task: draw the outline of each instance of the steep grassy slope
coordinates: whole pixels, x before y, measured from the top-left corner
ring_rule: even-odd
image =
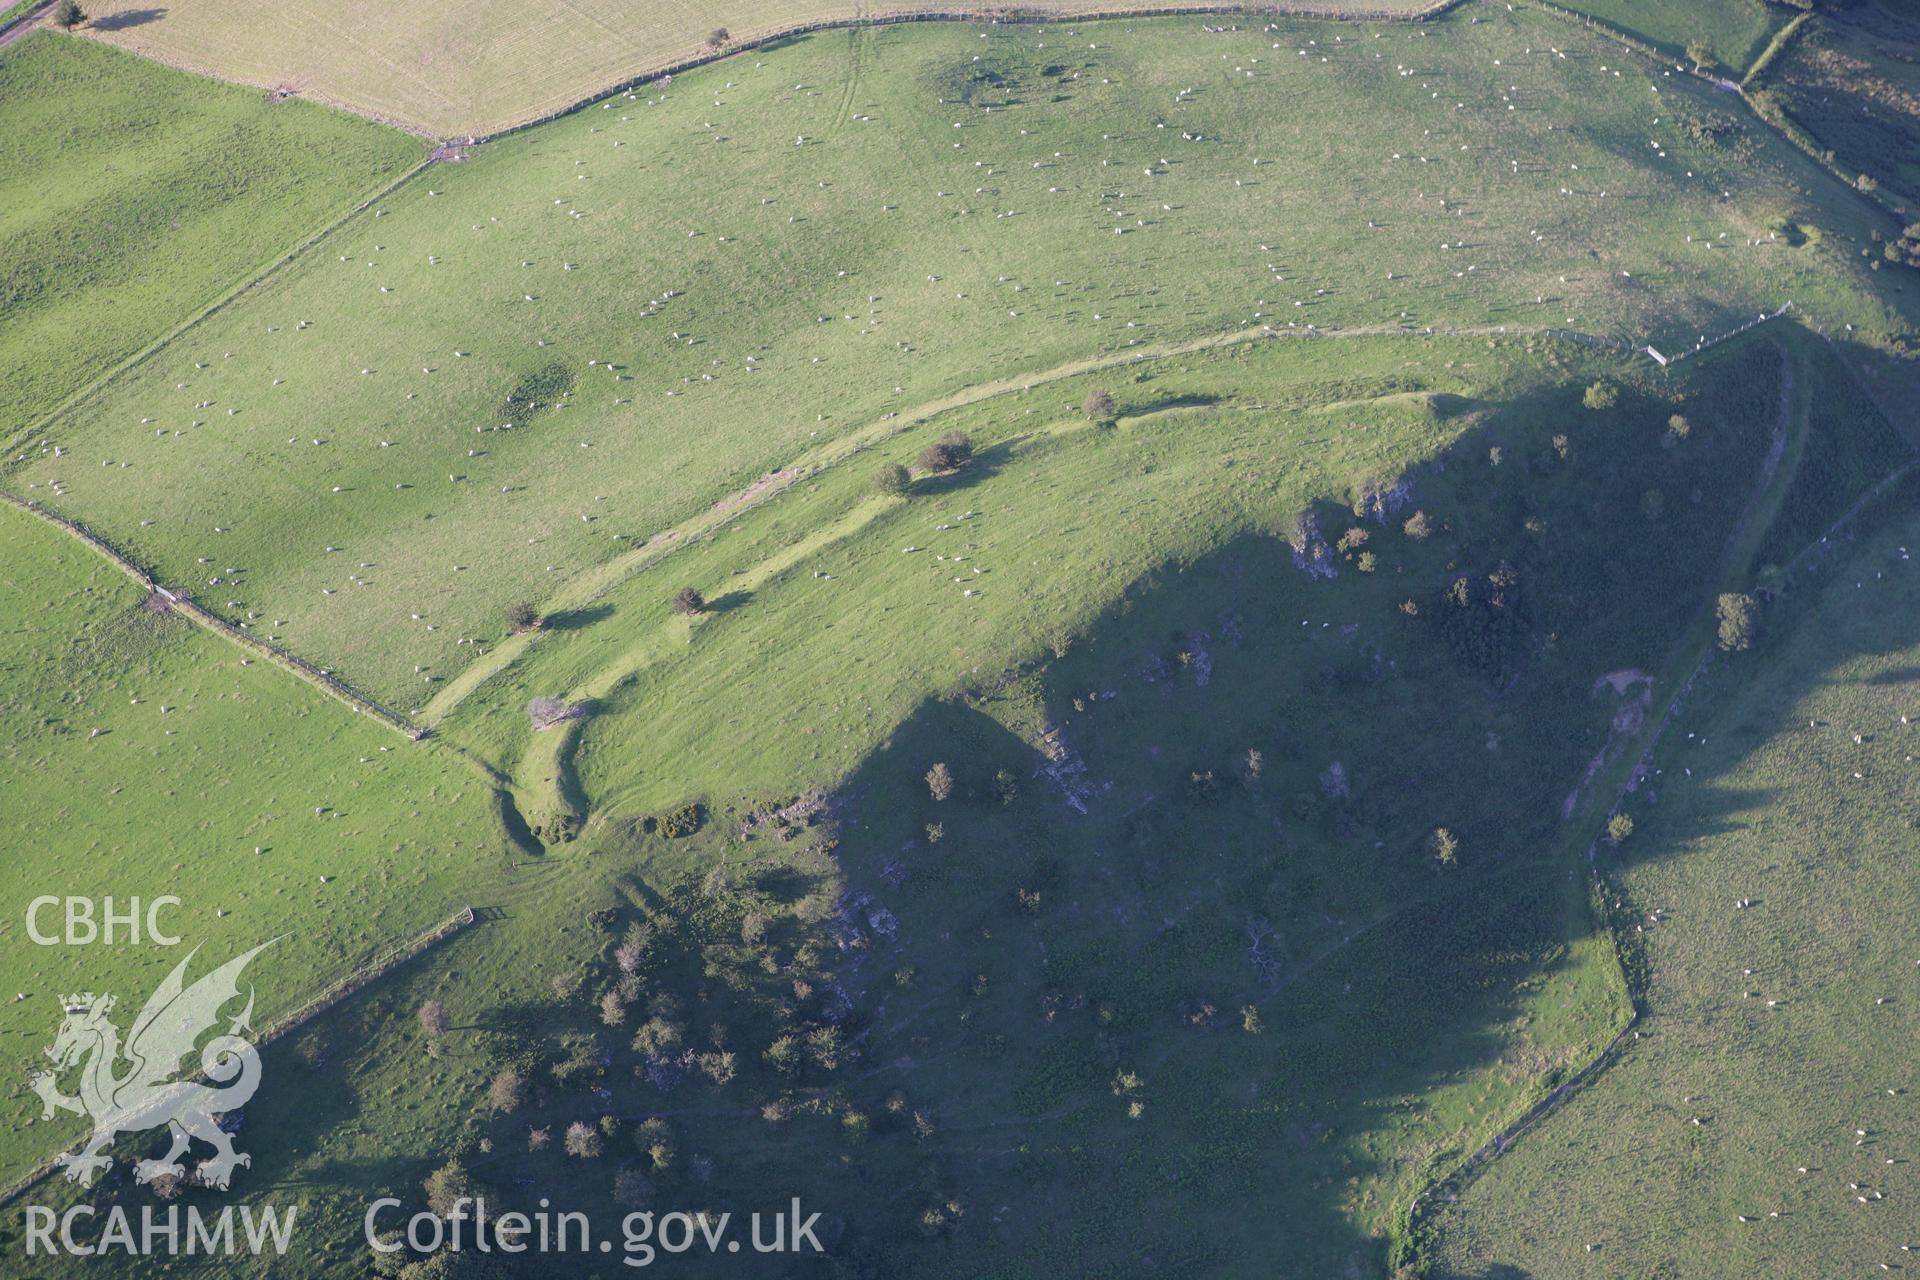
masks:
[[[1920,531],[1909,517],[1831,566],[1817,595],[1760,653],[1743,655],[1704,689],[1701,709],[1656,761],[1663,773],[1632,807],[1638,823],[1617,874],[1643,925],[1650,975],[1643,1038],[1591,1088],[1499,1160],[1439,1222],[1449,1276],[1607,1274],[1683,1277],[1843,1274],[1903,1263],[1910,1234],[1898,1208],[1912,1193],[1911,1154],[1920,1135],[1909,1100],[1913,1004],[1915,810],[1920,801],[1920,729],[1920,695],[1912,621],[1920,612],[1909,549]],[[1545,1201],[1562,1207],[1550,1216],[1529,1209]]]
[[[307,104],[270,104],[255,92],[211,83],[91,44],[42,32],[0,53],[0,441],[16,443],[21,429],[259,269],[300,239],[403,173],[424,154],[421,144],[397,132]]]
[[[194,974],[271,938],[280,939],[248,974],[258,988],[257,1025],[266,1026],[322,987],[411,933],[445,919],[504,864],[507,849],[487,780],[450,753],[415,745],[262,662],[243,666],[241,650],[172,614],[148,608],[143,592],[99,557],[25,514],[0,508],[0,535],[8,552],[0,569],[0,756],[0,817],[12,854],[0,868],[0,895],[8,905],[0,934],[0,985],[27,998],[0,1003],[8,1092],[0,1141],[0,1183],[79,1138],[85,1126],[73,1116],[42,1124],[40,1102],[24,1085],[60,1026],[59,994],[80,989],[112,991],[126,1019],[192,946],[205,947]],[[38,946],[26,933],[28,904],[38,896],[129,899],[177,895],[183,902],[159,918],[182,945]],[[62,933],[60,907],[40,913],[41,932]]]

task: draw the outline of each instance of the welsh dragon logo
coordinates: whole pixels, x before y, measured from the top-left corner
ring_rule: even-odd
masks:
[[[242,1107],[256,1092],[261,1072],[258,1050],[241,1032],[251,1035],[252,989],[248,989],[246,1007],[200,1049],[200,1074],[224,1088],[179,1077],[181,1065],[205,1032],[216,1027],[222,1007],[239,996],[240,972],[269,942],[234,959],[187,986],[182,979],[193,952],[178,964],[144,1005],[121,1044],[120,1031],[109,1018],[117,1001],[111,994],[84,993],[62,997],[65,1018],[54,1043],[46,1052],[56,1069],[35,1074],[29,1083],[43,1101],[45,1120],[62,1110],[90,1116],[95,1130],[82,1149],[58,1157],[67,1179],[86,1186],[113,1161],[104,1151],[118,1135],[167,1126],[173,1143],[163,1158],[140,1160],[135,1165],[136,1182],[147,1183],[162,1175],[185,1176],[180,1159],[195,1138],[215,1148],[216,1155],[199,1165],[198,1178],[205,1184],[226,1190],[236,1166],[250,1165],[250,1156],[237,1150],[213,1117]],[[79,1064],[78,1096],[61,1093],[57,1078]]]

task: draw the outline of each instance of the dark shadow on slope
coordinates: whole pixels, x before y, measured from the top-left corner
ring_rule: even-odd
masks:
[[[1383,519],[1329,502],[1314,509],[1336,577],[1309,578],[1284,538],[1248,536],[1142,579],[1046,664],[975,674],[951,697],[924,702],[830,797],[837,830],[745,838],[725,805],[695,837],[606,837],[595,853],[687,877],[644,904],[662,946],[641,998],[679,998],[689,1041],[706,1050],[718,1021],[739,1054],[740,1079],[707,1092],[694,1071],[634,1074],[635,1012],[616,1032],[594,1029],[593,998],[615,981],[625,908],[590,914],[601,948],[579,995],[482,1020],[509,1043],[538,1036],[545,1071],[555,1026],[609,1041],[605,1083],[548,1097],[537,1118],[661,1115],[677,1127],[683,1151],[716,1156],[713,1182],[669,1184],[690,1203],[740,1203],[773,1186],[816,1193],[842,1222],[849,1264],[894,1277],[1020,1270],[1078,1274],[1384,1273],[1386,1202],[1465,1154],[1445,1143],[1468,1119],[1434,1112],[1444,1087],[1529,1048],[1515,1025],[1592,926],[1568,894],[1568,869],[1538,856],[1559,833],[1558,800],[1601,739],[1614,706],[1592,683],[1612,666],[1657,661],[1712,578],[1729,514],[1766,433],[1740,406],[1766,370],[1731,362],[1687,411],[1726,430],[1662,449],[1668,404],[1657,384],[1629,387],[1614,411],[1583,410],[1579,384],[1478,410],[1459,438]],[[1534,598],[1509,664],[1490,670],[1432,614],[1460,574],[1484,577],[1505,559]],[[772,1076],[766,1034],[745,1015],[712,1016],[748,991],[807,1027],[839,1026],[858,1053],[839,1067]],[[414,993],[362,996],[325,1020],[355,1041],[411,1053]],[[582,1195],[608,1196],[617,1164],[533,1158],[500,1146],[485,1176],[578,1181]],[[345,1195],[389,1177],[407,1197],[445,1152],[419,1151],[400,1133],[412,1167],[334,1165]],[[275,1133],[340,1133],[362,1114],[324,1100],[313,1117],[277,1113]],[[771,971],[743,963],[748,914],[766,908]],[[1545,1085],[1573,1065],[1535,1045],[1517,1057]],[[1382,498],[1401,477],[1354,476],[1357,495]],[[810,1109],[775,1122],[758,1109],[785,1096]],[[1456,866],[1436,864],[1437,827],[1457,837]],[[849,892],[826,904],[818,887],[837,866]],[[851,1112],[873,1122],[858,1146],[841,1131]],[[1425,538],[1403,528],[1419,509],[1434,517]],[[808,871],[774,864],[807,846]],[[432,966],[458,972],[461,942]],[[525,1143],[519,1115],[496,1126]],[[951,789],[927,780],[944,763]]]

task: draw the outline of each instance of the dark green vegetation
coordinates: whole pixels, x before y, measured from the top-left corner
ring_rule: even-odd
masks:
[[[1809,428],[1780,512],[1756,554],[1762,583],[1769,582],[1799,553],[1824,534],[1831,523],[1875,483],[1912,458],[1914,446],[1888,423],[1856,382],[1843,376],[1823,379],[1809,403]]]
[[[247,280],[300,240],[402,174],[425,154],[419,142],[361,120],[297,102],[271,103],[257,91],[215,84],[86,42],[35,33],[0,55],[0,442],[18,448],[25,428],[226,291]]]

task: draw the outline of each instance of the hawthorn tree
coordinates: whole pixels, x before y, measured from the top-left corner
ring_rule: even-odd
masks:
[[[424,1033],[431,1038],[437,1038],[446,1033],[450,1025],[448,1017],[443,1005],[438,1000],[427,1000],[421,1004],[417,1012],[418,1022]]]
[[[511,1113],[525,1101],[525,1084],[518,1070],[510,1066],[501,1069],[491,1080],[488,1092],[489,1105],[493,1110],[504,1113]]]
[[[1751,648],[1757,629],[1757,604],[1752,596],[1744,593],[1723,593],[1717,597],[1716,610],[1718,622],[1717,639],[1719,648],[1726,652],[1739,652]]]
[[[879,467],[875,473],[871,482],[874,492],[883,496],[904,497],[909,493],[911,485],[911,476],[907,468],[898,464],[888,463]]]
[[[951,431],[944,434],[922,451],[917,460],[922,469],[929,472],[948,472],[965,465],[972,457],[972,445],[969,437],[963,432]]]
[[[473,1191],[471,1177],[456,1156],[429,1175],[422,1184],[428,1207],[434,1214],[443,1218],[451,1217],[462,1199],[470,1198]]]

